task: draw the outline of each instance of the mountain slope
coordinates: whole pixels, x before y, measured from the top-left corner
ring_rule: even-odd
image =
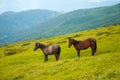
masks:
[[[13,25],[13,28],[9,27],[4,29],[4,27],[0,35],[0,45],[6,44],[14,42],[18,42],[19,41],[35,39],[40,38],[44,38],[53,36],[66,34],[70,33],[77,32],[94,28],[110,25],[118,23],[120,23],[120,4],[118,4],[116,5],[110,6],[97,8],[87,9],[83,9],[77,10],[63,14],[59,15],[59,13],[55,15],[55,16],[51,18],[46,20],[46,18],[44,16],[48,14],[49,14],[47,10],[47,14],[46,11],[41,14],[37,13],[40,11],[37,11],[37,12],[33,10],[30,15],[28,14],[22,15],[27,11],[20,13],[19,14],[18,20],[15,16],[14,18],[16,19],[13,21],[8,21],[10,19],[7,19],[7,20],[9,23],[8,25],[7,22],[5,25],[9,26],[10,23],[11,26],[15,22],[16,25]],[[9,15],[14,15],[17,13],[9,12]],[[44,15],[41,17],[36,17],[36,15]],[[52,13],[49,15],[55,14],[54,12],[50,12]],[[8,15],[8,13],[7,13],[2,16],[4,16]],[[22,19],[28,17],[27,20],[25,19],[26,20]],[[41,19],[44,20],[45,18],[45,22],[43,21],[41,21]],[[4,31],[7,29],[9,31]],[[3,22],[6,21],[6,20],[3,20]],[[32,25],[33,23],[34,25],[34,26]],[[2,19],[4,19],[3,17]],[[34,13],[36,14],[33,14]],[[39,19],[36,19],[37,18]],[[16,23],[17,22],[19,23]],[[21,27],[18,27],[19,26]]]
[[[37,40],[27,41],[11,44],[5,46],[1,46],[0,49],[0,80],[120,80],[120,53],[120,36],[120,25],[115,25],[107,27],[106,27],[89,30],[81,32],[74,33],[66,35],[53,37],[54,38],[39,39]],[[93,37],[96,38],[97,42],[97,51],[95,54],[95,56],[91,56],[91,52],[90,48],[86,50],[81,50],[81,54],[79,59],[77,56],[77,54],[75,49],[74,49],[72,45],[71,48],[68,48],[67,41],[67,37],[71,37],[77,40],[83,40],[89,37]],[[58,44],[61,46],[61,50],[60,61],[57,61],[56,63],[54,55],[50,55],[49,58],[48,62],[44,63],[44,57],[41,50],[33,51],[35,41],[36,42],[40,42],[44,44]]]
[[[0,18],[5,19],[12,22],[18,26],[15,27],[26,27],[30,26],[30,28],[32,24],[33,25],[44,22],[49,19],[54,17],[60,14],[61,13],[53,11],[47,10],[43,10],[38,9],[34,10],[31,10],[19,12],[18,13],[12,12],[11,11],[5,12],[0,15]]]
[[[67,13],[66,13],[44,23],[38,25],[33,28],[35,29],[29,30],[28,35],[24,37],[24,39],[28,39],[41,38],[48,37],[52,36],[65,34],[69,33],[76,32],[80,31],[94,28],[103,26],[110,25],[118,23],[120,23],[120,4],[119,4],[112,6],[104,7],[89,9],[77,10]],[[44,27],[47,28],[41,31],[41,27]]]
[[[39,23],[45,22],[46,21],[54,17],[59,15],[61,13],[57,12],[48,10],[41,10],[37,9],[39,10],[31,10],[19,12],[15,13],[17,12],[10,12],[12,11],[5,12],[0,15],[0,45],[10,43],[16,41],[16,38],[18,38],[24,35],[25,34],[25,30],[26,30],[33,27],[35,25]],[[5,36],[7,37],[4,37]]]

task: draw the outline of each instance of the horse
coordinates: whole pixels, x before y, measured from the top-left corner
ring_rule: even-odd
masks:
[[[96,53],[97,47],[96,39],[92,38],[89,38],[82,41],[78,41],[74,39],[70,38],[68,38],[68,48],[72,47],[71,46],[72,44],[77,52],[79,58],[80,54],[80,50],[84,50],[90,47],[92,51],[92,56],[94,56],[95,51]]]
[[[44,62],[48,61],[48,55],[50,55],[54,54],[57,62],[60,58],[60,53],[61,49],[59,45],[55,44],[51,45],[52,46],[45,45],[41,43],[37,43],[39,42],[35,43],[34,51],[36,51],[39,47],[41,49],[44,55]]]

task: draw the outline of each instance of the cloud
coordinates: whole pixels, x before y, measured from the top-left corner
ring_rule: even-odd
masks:
[[[88,0],[88,2],[96,3],[108,1],[109,0]]]

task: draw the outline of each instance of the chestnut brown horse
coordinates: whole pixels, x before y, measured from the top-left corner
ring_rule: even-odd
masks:
[[[78,41],[74,39],[70,38],[68,38],[68,48],[69,46],[69,49],[72,44],[76,50],[78,54],[78,58],[80,55],[80,50],[84,50],[90,47],[91,47],[92,52],[92,56],[94,56],[95,51],[96,53],[97,48],[96,39],[92,38],[88,38],[88,39],[82,41]]]
[[[48,55],[50,55],[54,54],[57,62],[58,59],[59,61],[60,55],[60,53],[61,49],[59,45],[55,44],[51,46],[49,46],[39,43],[35,43],[34,51],[38,49],[39,47],[41,49],[44,54],[44,62],[48,61]]]

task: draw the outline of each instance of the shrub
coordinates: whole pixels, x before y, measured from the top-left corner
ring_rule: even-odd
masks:
[[[4,54],[7,55],[11,55],[21,52],[26,50],[20,49],[13,49],[10,48],[6,49]]]
[[[73,36],[71,37],[74,38],[82,36],[84,34],[77,34]]]
[[[101,33],[97,33],[96,36],[103,35],[103,34],[110,35],[112,33],[108,32],[99,32]]]
[[[30,45],[30,43],[25,43],[21,46],[25,46]]]

